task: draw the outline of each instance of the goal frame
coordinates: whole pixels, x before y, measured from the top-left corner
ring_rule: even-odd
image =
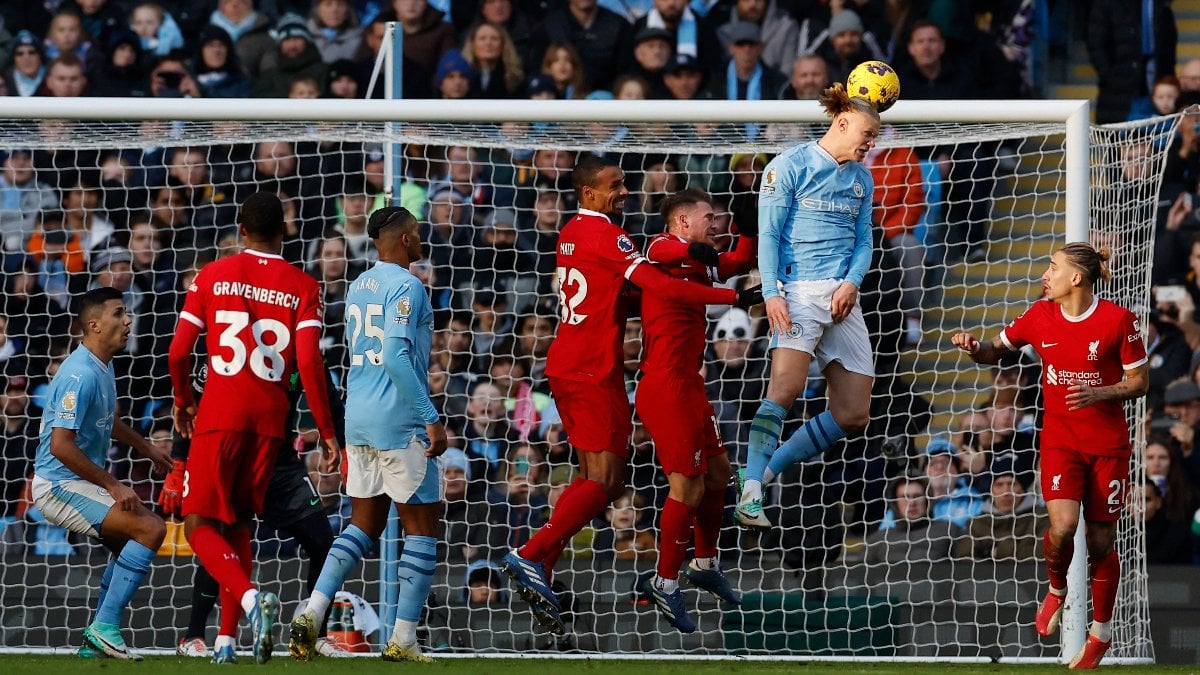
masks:
[[[257,99],[224,99],[32,98],[0,97],[0,120],[177,121],[424,123],[583,122],[638,123],[819,123],[828,119],[812,101],[749,101],[731,105],[725,101],[488,101],[486,107],[470,101],[417,100]],[[1089,235],[1090,183],[1090,108],[1087,100],[988,101],[978,100],[940,101],[901,101],[882,115],[884,123],[1039,123],[1062,124],[1064,135],[1064,235],[1067,242],[1086,241]],[[1078,555],[1071,569],[1071,588],[1062,625],[1062,660],[1082,647],[1086,633],[1085,565]],[[863,661],[861,657],[826,658],[794,657],[798,660],[830,660]],[[1149,663],[1153,659],[1112,659],[1118,663]],[[1083,550],[1083,527],[1076,534],[1076,549]],[[1003,659],[1048,662],[1055,659]],[[644,657],[660,659],[671,655],[655,654]],[[0,651],[43,651],[4,648]],[[620,655],[637,660],[639,655]],[[390,155],[394,144],[385,146]],[[497,654],[508,659],[512,654]]]

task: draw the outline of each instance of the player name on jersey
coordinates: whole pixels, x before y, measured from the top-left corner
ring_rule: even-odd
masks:
[[[216,296],[233,296],[242,297],[249,300],[275,305],[295,310],[299,308],[300,298],[293,294],[273,289],[264,288],[245,283],[225,281],[218,281],[213,284],[212,294]]]

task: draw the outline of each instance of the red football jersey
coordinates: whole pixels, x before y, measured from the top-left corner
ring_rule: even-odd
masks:
[[[562,229],[558,238],[556,281],[558,288],[560,322],[547,356],[546,375],[564,379],[622,386],[622,345],[629,304],[623,292],[624,283],[645,260],[625,231],[599,212],[582,209]]]
[[[653,293],[645,293],[642,298],[643,340],[644,357],[640,367],[646,374],[683,376],[694,375],[697,379],[702,365],[707,332],[707,315],[705,306],[696,304],[684,304]],[[675,278],[683,279],[711,286],[714,280],[721,281],[747,272],[753,267],[757,246],[755,238],[741,236],[735,251],[720,253],[717,268],[708,268],[688,255],[689,241],[668,233],[662,233],[651,240],[646,250],[646,257],[658,269]]]
[[[195,422],[195,433],[216,430],[251,432],[264,436],[280,438],[289,409],[288,393],[291,374],[297,369],[295,347],[297,330],[322,328],[321,296],[317,282],[279,256],[249,250],[203,266],[190,287],[180,317],[206,331],[208,375]]]
[[[1124,380],[1124,371],[1141,366],[1147,359],[1139,322],[1131,312],[1109,301],[1096,298],[1090,308],[1078,317],[1066,317],[1059,304],[1046,300],[1038,301],[1001,332],[1000,338],[1010,349],[1018,349],[1027,344],[1032,345],[1041,357],[1043,368],[1044,427],[1041,433],[1040,447],[1068,449],[1095,455],[1128,457],[1131,451],[1129,433],[1121,401],[1104,401],[1070,412],[1066,400],[1070,385],[1080,383],[1096,386],[1109,386]]]

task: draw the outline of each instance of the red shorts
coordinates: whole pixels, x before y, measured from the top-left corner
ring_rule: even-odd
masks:
[[[630,443],[632,432],[631,411],[627,394],[623,386],[598,386],[591,383],[549,377],[551,390],[569,442],[577,450],[589,452],[612,452],[627,461],[631,455]]]
[[[254,433],[227,431],[211,431],[198,434],[193,437],[186,465],[182,511],[185,516],[193,514],[218,520],[227,524],[235,524],[239,517],[262,513],[266,491],[274,470],[282,439],[261,436]]]
[[[1094,522],[1116,522],[1120,517],[1125,505],[1130,462],[1129,457],[1116,457],[1087,454],[1075,450],[1050,448],[1041,450],[1040,470],[1043,498],[1048,502],[1055,499],[1068,499],[1080,502],[1083,506],[1084,520]]]
[[[665,473],[677,473],[687,476],[699,476],[706,474],[708,458],[724,454],[725,450],[719,436],[715,412],[707,397],[702,379],[648,376],[639,382],[636,394],[636,406],[639,417],[654,441],[655,452]]]

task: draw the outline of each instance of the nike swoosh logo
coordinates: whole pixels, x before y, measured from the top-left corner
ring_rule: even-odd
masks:
[[[1050,343],[1042,342],[1041,345],[1042,348],[1047,348],[1052,347],[1057,345],[1059,343]]]
[[[314,506],[320,503],[321,499],[318,497],[310,500],[309,504],[310,506]]]

